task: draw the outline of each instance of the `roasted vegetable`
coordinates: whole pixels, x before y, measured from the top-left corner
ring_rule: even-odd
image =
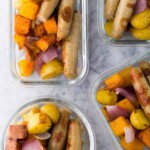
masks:
[[[149,20],[150,16],[150,9],[147,9],[141,13],[137,14],[134,14],[131,18],[130,22],[132,26],[136,29],[144,29],[148,27],[150,23],[150,18]]]
[[[63,66],[61,62],[55,59],[53,60],[48,63],[43,65],[41,71],[40,70],[40,75],[43,80],[46,80],[57,76],[63,73]]]
[[[109,116],[105,107],[102,107],[101,110],[107,121],[111,121],[110,120]]]
[[[150,125],[150,120],[147,118],[142,109],[136,109],[138,110],[134,110],[131,114],[130,119],[130,121],[133,126],[134,127],[139,130],[143,130],[149,127]]]
[[[29,31],[31,21],[28,19],[19,15],[16,15],[15,18],[15,30],[14,28],[15,32],[15,33],[20,34],[27,34]]]
[[[150,140],[149,142],[150,136],[150,128],[148,128],[142,131],[138,132],[137,136],[139,140],[141,140],[146,146],[150,148]]]
[[[111,34],[113,25],[113,21],[107,21],[104,26],[106,33],[110,38],[111,36]]]
[[[46,31],[44,27],[44,24],[42,23],[40,24],[35,26],[34,31],[34,36],[42,38],[40,37],[42,37],[46,35]]]
[[[111,76],[107,79],[105,81],[106,86],[110,89],[118,88],[119,87],[123,85],[124,84],[124,80],[120,74],[118,73],[115,74]]]
[[[124,134],[124,128],[129,126],[130,125],[129,121],[125,118],[121,116],[122,117],[119,117],[113,121],[112,120],[109,124],[111,128],[116,136],[120,136]]]
[[[25,35],[15,34],[14,35],[14,39],[16,43],[17,43],[20,50],[25,46],[27,39]]]
[[[47,131],[51,128],[51,124],[52,125],[50,120],[48,116],[48,115],[45,114],[40,112],[40,113],[33,114],[30,118],[29,118],[27,127],[28,129],[28,133],[31,134],[39,134],[43,133]]]
[[[32,51],[27,47],[25,45],[24,50],[24,52],[27,60],[30,61],[34,61],[35,59],[35,57],[33,51]]]
[[[34,62],[30,61],[23,59],[25,60],[20,60],[18,64],[19,65],[20,75],[26,77],[30,76],[33,72],[34,68]]]
[[[60,112],[58,108],[58,107],[53,104],[47,104],[41,107],[41,112],[42,112],[48,115],[50,118],[52,122],[53,123],[57,123],[59,120],[60,116]]]
[[[54,34],[48,34],[50,35],[46,35],[38,40],[36,43],[36,44],[42,51],[46,51],[49,47],[53,46],[56,42],[56,35]]]
[[[122,147],[126,150],[143,150],[144,146],[144,144],[136,138],[135,138],[133,142],[129,143],[126,143],[124,135],[123,137],[121,137],[120,143]]]
[[[26,4],[22,6],[19,12],[20,15],[27,18],[31,20],[35,20],[36,19],[39,8],[39,5],[33,2],[27,2]]]
[[[117,96],[114,91],[111,91],[106,89],[102,89],[98,91],[96,97],[97,97],[97,101],[102,104],[105,105],[112,105],[116,103],[117,101]]]
[[[49,21],[44,22],[44,26],[47,33],[48,34],[57,34],[57,25],[56,21],[54,17],[53,17],[48,20]]]

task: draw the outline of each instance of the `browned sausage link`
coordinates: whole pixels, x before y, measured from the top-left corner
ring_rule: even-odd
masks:
[[[61,111],[61,116],[59,121],[54,127],[53,132],[52,130],[52,135],[48,144],[48,150],[63,150],[65,142],[66,142],[67,136],[68,125],[69,121],[70,113],[67,109],[63,109],[59,110]]]
[[[144,61],[140,63],[140,67],[144,73],[144,74],[146,77],[149,84],[150,86],[150,63],[145,61]]]
[[[77,75],[77,67],[78,53],[79,47],[80,35],[80,31],[81,19],[79,14],[78,13],[74,13],[73,21],[70,33],[67,38],[64,39],[62,43],[62,54],[64,66],[64,74],[66,77],[66,78],[70,79],[74,79]]]
[[[59,41],[65,38],[69,34],[72,22],[73,14],[74,10],[75,0],[61,0],[60,7],[59,5],[58,20],[58,27],[57,36],[57,40]]]
[[[69,124],[68,137],[67,144],[67,148],[65,149],[70,150],[82,150],[82,130],[80,124],[78,120],[71,120]]]
[[[55,9],[58,4],[59,0],[43,0],[43,1],[40,8],[39,12],[37,16],[37,19],[42,22],[46,22],[50,16],[51,16]]]
[[[112,35],[111,33],[112,38],[116,39],[120,39],[123,35],[125,30],[126,30],[128,24],[133,12],[134,7],[137,1],[138,0],[121,0],[118,7],[115,17],[113,24]]]
[[[106,19],[109,20],[113,20],[115,16],[117,10],[120,0],[107,0],[105,5],[104,14]]]
[[[132,68],[131,73],[131,77],[133,86],[138,97],[138,99],[145,113],[150,120],[150,86],[149,86],[147,81],[142,71],[139,67],[136,68]]]

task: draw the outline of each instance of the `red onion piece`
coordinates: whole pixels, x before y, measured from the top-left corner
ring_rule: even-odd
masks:
[[[43,61],[43,62],[47,63],[56,58],[57,56],[58,58],[58,53],[56,48],[55,47],[51,47],[50,49],[49,47],[47,51],[42,53],[41,56],[41,57]]]
[[[134,13],[137,14],[142,12],[147,9],[147,0],[138,0],[134,9]]]
[[[39,75],[40,75],[40,71],[43,65],[44,65],[44,60],[43,62],[42,58],[40,54],[37,59],[35,61],[35,70],[38,74]]]
[[[28,36],[27,39],[26,45],[29,47],[32,42],[39,40],[39,38],[37,37]]]
[[[134,141],[135,137],[135,132],[134,128],[130,125],[130,126],[124,128],[125,135],[125,139],[126,143],[130,143]]]
[[[40,140],[46,140],[50,138],[51,136],[51,134],[47,132],[41,134],[37,134],[33,135],[34,137]]]
[[[111,105],[113,106],[106,106],[106,108],[108,115],[110,119],[110,121],[112,121],[116,119],[121,116],[125,116],[123,117],[128,118],[130,115],[130,113],[124,109],[116,105]]]
[[[132,91],[121,88],[117,88],[116,90],[116,94],[119,95],[119,94],[125,97],[126,98],[127,98],[132,102],[138,101],[137,100],[135,93]]]
[[[41,150],[43,146],[42,145],[37,139],[28,139],[30,140],[26,140],[22,145],[21,150]]]

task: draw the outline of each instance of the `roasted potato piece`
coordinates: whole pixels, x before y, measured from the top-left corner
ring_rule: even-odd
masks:
[[[61,62],[55,59],[53,60],[48,63],[43,65],[41,71],[40,70],[40,75],[43,80],[47,80],[48,79],[53,78],[63,73],[63,66]]]
[[[27,47],[24,47],[24,52],[27,60],[30,61],[34,61],[35,59],[34,53]]]
[[[110,38],[111,36],[111,34],[113,26],[113,21],[107,21],[104,26],[106,33]]]
[[[27,34],[29,31],[31,20],[28,19],[19,15],[16,15],[15,18],[15,30],[14,28],[15,32],[15,33],[20,34]]]
[[[34,34],[36,37],[40,37],[40,38],[44,36],[45,34],[46,36],[46,31],[44,27],[44,24],[42,23],[40,24],[35,26],[34,30]]]
[[[37,14],[39,10],[39,5],[33,2],[27,2],[26,4],[22,6],[19,12],[20,15],[27,18],[31,20],[35,20],[37,16]]]
[[[57,123],[59,120],[60,116],[60,112],[58,108],[58,107],[51,103],[52,104],[47,104],[41,107],[41,112],[42,112],[48,115],[50,118],[52,122],[53,123]]]
[[[31,117],[32,118],[29,118],[27,127],[29,135],[30,134],[39,134],[43,133],[47,131],[51,128],[52,125],[50,120],[48,116],[48,115],[45,114],[40,112],[40,113],[33,114]]]

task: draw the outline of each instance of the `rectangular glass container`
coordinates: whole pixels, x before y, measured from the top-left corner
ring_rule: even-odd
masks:
[[[104,81],[111,76],[116,73],[122,70],[128,66],[138,66],[139,62],[141,62],[143,60],[149,61],[150,63],[150,52],[144,52],[129,59],[125,61],[119,65],[116,66],[110,69],[99,75],[93,83],[90,90],[90,100],[97,114],[98,118],[103,126],[106,130],[110,138],[112,143],[113,143],[113,148],[111,149],[118,150],[123,150],[123,149],[119,143],[119,138],[118,138],[114,135],[112,130],[109,125],[108,122],[100,109],[104,106],[97,102],[96,95],[97,91],[105,86],[105,85]],[[143,150],[147,150],[147,148],[146,148]]]
[[[9,12],[7,13],[11,15],[8,16],[7,24],[8,28],[7,32],[8,32],[7,36],[8,42],[7,46],[8,52],[7,50],[8,54],[9,69],[12,76],[20,83],[27,85],[72,85],[77,84],[84,80],[88,72],[89,67],[88,56],[89,52],[88,51],[88,32],[87,34],[88,28],[88,15],[87,17],[88,11],[88,4],[86,0],[76,0],[76,4],[75,9],[76,10],[81,14],[82,23],[81,28],[82,32],[81,33],[80,47],[78,57],[78,75],[75,79],[71,80],[66,79],[64,76],[64,75],[48,80],[45,81],[40,78],[36,73],[30,77],[26,78],[23,77],[19,75],[18,70],[18,60],[23,57],[24,52],[23,51],[19,51],[18,47],[15,43],[13,38],[14,32],[14,18],[16,14],[16,10],[14,6],[14,0],[8,2],[9,8]]]
[[[105,31],[104,26],[104,25],[106,22],[106,20],[104,16],[104,12],[105,0],[97,0],[97,11],[98,31],[100,36],[104,41],[113,46],[136,46],[134,45],[143,46],[150,46],[150,40],[137,40],[134,38],[132,36],[129,32],[126,31],[124,34],[123,38],[122,38],[119,40],[115,40],[108,36]]]

